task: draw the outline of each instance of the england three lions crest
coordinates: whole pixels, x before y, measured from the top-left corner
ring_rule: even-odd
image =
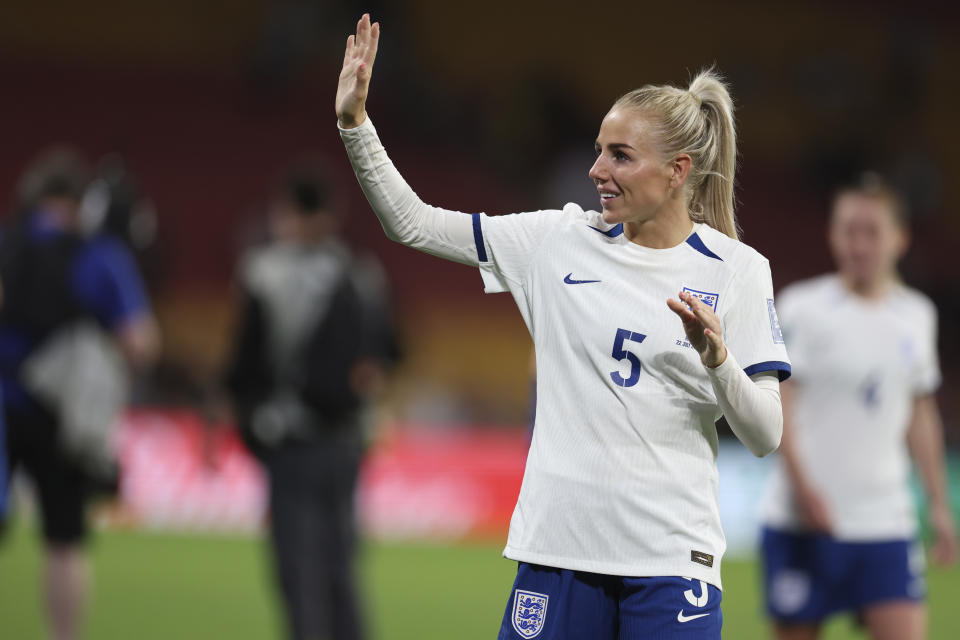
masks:
[[[516,589],[515,595],[512,619],[513,628],[522,638],[529,639],[538,636],[543,629],[549,596],[548,595]]]
[[[715,313],[717,312],[718,294],[696,290],[688,287],[683,287],[682,292],[687,292],[698,298],[702,303],[710,307]]]

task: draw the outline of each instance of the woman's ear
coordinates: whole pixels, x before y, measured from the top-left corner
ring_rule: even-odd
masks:
[[[670,188],[676,188],[682,186],[685,182],[691,167],[691,157],[687,154],[681,154],[674,158],[671,164],[672,169],[672,173],[670,181]]]
[[[898,235],[896,251],[897,260],[899,261],[907,253],[912,239],[910,231],[905,225],[898,228]]]

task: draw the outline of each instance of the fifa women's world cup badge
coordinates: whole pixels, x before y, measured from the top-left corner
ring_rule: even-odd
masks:
[[[772,335],[774,343],[779,344],[784,344],[784,340],[782,331],[775,307],[773,299],[767,299],[768,312]]]
[[[547,607],[548,595],[517,589],[515,593],[514,606],[512,620],[514,630],[523,638],[528,639],[538,636],[543,629]]]

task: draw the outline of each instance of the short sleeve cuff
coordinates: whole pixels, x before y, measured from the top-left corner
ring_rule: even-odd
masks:
[[[763,361],[744,368],[745,373],[749,376],[759,373],[774,371],[777,373],[779,381],[782,382],[791,377],[792,371],[790,363],[782,361]]]
[[[481,276],[484,286],[484,293],[499,293],[510,292],[506,282],[496,271],[491,263],[480,263],[479,267]]]
[[[926,380],[917,385],[914,390],[914,395],[919,396],[930,395],[936,393],[941,386],[942,380],[939,375],[931,379]]]
[[[483,225],[484,216],[475,212],[472,216],[473,232],[475,245],[481,277],[483,281],[485,293],[501,293],[509,291],[508,283],[498,272],[489,256],[483,230]]]

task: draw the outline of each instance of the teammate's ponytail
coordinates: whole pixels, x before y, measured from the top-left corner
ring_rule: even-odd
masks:
[[[738,238],[738,229],[734,209],[734,183],[736,163],[736,134],[733,114],[734,108],[728,89],[716,72],[711,68],[698,73],[686,90],[670,86],[648,85],[624,95],[615,103],[613,108],[628,106],[650,116],[662,153],[669,158],[683,153],[691,156],[691,167],[685,184],[687,207],[692,219],[704,223],[733,238]]]

